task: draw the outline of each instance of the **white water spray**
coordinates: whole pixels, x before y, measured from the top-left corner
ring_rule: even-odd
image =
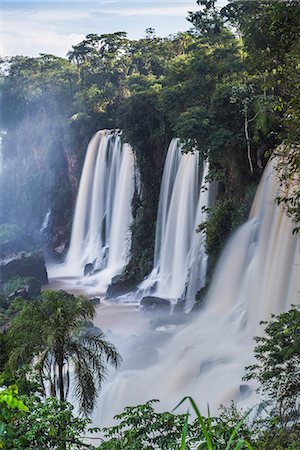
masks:
[[[157,220],[155,246],[154,267],[149,277],[140,285],[138,295],[141,296],[150,293],[155,296],[177,300],[185,296],[188,307],[192,307],[197,291],[204,286],[206,277],[207,259],[204,247],[204,234],[196,232],[198,225],[205,221],[206,214],[205,209],[208,205],[208,186],[206,180],[208,173],[208,168],[205,163],[202,175],[200,171],[199,158],[199,152],[183,154],[179,139],[172,139],[166,157],[160,195]]]
[[[232,399],[245,407],[255,401],[253,386],[245,384],[242,380],[245,366],[253,362],[253,336],[263,332],[258,321],[270,319],[271,313],[278,313],[288,309],[290,305],[299,303],[299,237],[292,234],[293,226],[290,220],[275,202],[279,188],[272,163],[266,169],[255,198],[249,221],[238,230],[226,246],[217,268],[211,288],[206,301],[206,306],[195,316],[194,321],[173,336],[165,346],[159,349],[159,362],[141,370],[122,370],[106,387],[103,393],[100,410],[105,411],[105,418],[97,414],[95,422],[103,423],[128,405],[139,404],[156,397],[161,400],[160,408],[172,409],[184,396],[191,394],[205,415],[207,402],[212,414],[217,414],[219,404],[229,404]]]
[[[134,192],[134,158],[132,148],[127,144],[121,144],[120,136],[114,132],[103,130],[98,132],[91,140],[88,147],[80,182],[73,223],[70,245],[64,264],[55,269],[54,276],[61,276],[82,277],[86,264],[92,264],[93,270],[100,271],[88,284],[93,285],[97,291],[98,284],[104,291],[112,277],[121,271],[128,261],[130,242],[130,225],[132,220],[131,203]]]
[[[3,136],[7,135],[5,130],[0,130],[0,175],[2,174],[3,168]]]

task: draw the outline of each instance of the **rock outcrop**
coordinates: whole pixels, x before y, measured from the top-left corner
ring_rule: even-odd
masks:
[[[28,253],[22,252],[18,254],[11,255],[10,257],[3,259],[0,265],[0,279],[1,283],[6,283],[12,278],[16,276],[25,277],[33,277],[41,282],[41,284],[48,284],[48,279],[47,272],[43,255],[41,251],[36,251]]]

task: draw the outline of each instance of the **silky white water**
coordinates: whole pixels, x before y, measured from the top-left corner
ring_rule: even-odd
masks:
[[[3,159],[3,136],[7,135],[5,130],[0,130],[0,175],[2,174],[3,170],[4,163]]]
[[[49,272],[52,277],[82,277],[86,264],[92,264],[92,270],[98,273],[85,281],[81,279],[80,284],[92,287],[92,290],[104,292],[113,276],[121,272],[128,261],[131,235],[130,226],[132,220],[131,203],[135,187],[134,182],[135,178],[134,157],[132,149],[127,143],[122,145],[120,137],[117,133],[106,130],[100,130],[91,140],[88,147],[80,181],[73,222],[70,245],[64,264],[57,266]]]
[[[42,233],[43,233],[48,229],[50,220],[51,212],[51,210],[48,210],[43,220],[43,222],[39,232]]]
[[[164,166],[164,170],[162,180],[160,191],[159,204],[158,208],[155,241],[154,263],[154,267],[158,267],[160,262],[161,254],[161,250],[165,236],[165,232],[169,208],[172,196],[173,189],[179,165],[182,155],[179,139],[172,139],[167,154]]]
[[[207,260],[204,244],[204,234],[196,232],[198,225],[205,221],[206,215],[205,209],[208,205],[208,186],[206,180],[208,169],[206,164],[201,174],[198,152],[182,154],[182,147],[178,139],[173,139],[170,143],[165,162],[160,194],[156,228],[154,263],[153,270],[149,276],[139,287],[138,296],[150,294],[155,296],[177,300],[185,297],[189,307],[193,305],[197,291],[205,285]]]
[[[277,313],[288,309],[290,305],[300,303],[300,276],[299,238],[292,234],[293,226],[289,219],[275,203],[278,187],[272,163],[265,172],[256,195],[249,220],[235,234],[226,246],[219,263],[205,305],[190,324],[182,327],[166,344],[158,349],[158,361],[141,370],[121,370],[109,382],[103,392],[99,410],[95,415],[95,423],[111,423],[113,415],[121,411],[125,406],[142,403],[155,397],[161,400],[160,408],[173,408],[186,395],[192,395],[204,414],[208,403],[212,414],[217,414],[220,403],[229,404],[232,399],[244,407],[256,401],[253,386],[245,384],[242,380],[244,373],[244,367],[253,361],[253,336],[262,332],[259,320],[270,319],[271,313]],[[105,417],[101,415],[101,411],[105,411]]]

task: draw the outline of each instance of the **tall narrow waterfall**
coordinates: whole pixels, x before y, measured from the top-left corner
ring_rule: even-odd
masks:
[[[154,398],[161,398],[161,408],[172,408],[186,395],[191,395],[205,414],[207,402],[212,413],[217,414],[220,403],[227,404],[234,400],[245,406],[252,402],[255,392],[254,385],[246,385],[242,380],[245,366],[253,363],[253,336],[263,332],[258,321],[270,319],[271,313],[278,313],[288,309],[290,304],[300,304],[300,279],[299,275],[300,255],[299,238],[292,233],[293,227],[292,223],[275,201],[279,189],[272,162],[266,169],[256,195],[249,220],[235,234],[226,247],[219,263],[203,310],[194,317],[194,321],[177,333],[160,349],[158,362],[145,369],[120,372],[105,389],[101,407],[107,416],[112,416],[126,406],[142,402]]]
[[[172,196],[173,189],[179,165],[182,156],[179,139],[172,139],[167,154],[164,166],[163,176],[161,185],[157,219],[155,242],[154,267],[155,268],[159,266],[162,246],[164,241],[168,212]]]
[[[0,130],[0,175],[1,175],[3,168],[3,137],[6,133],[6,131],[2,130]]]
[[[117,133],[105,130],[96,133],[89,144],[82,173],[74,216],[70,247],[65,262],[65,272],[73,276],[82,276],[86,264],[92,264],[95,271],[109,269],[111,277],[121,271],[127,262],[130,242],[130,225],[132,220],[131,203],[134,191],[134,159],[131,147],[127,144],[122,145],[120,137]]]
[[[140,290],[145,293],[152,291],[153,295],[177,300],[185,296],[192,306],[197,292],[205,283],[207,257],[204,248],[204,233],[196,233],[197,226],[205,220],[205,210],[208,200],[208,188],[205,181],[209,170],[205,164],[201,174],[198,152],[183,154],[181,145],[178,139],[173,139],[170,144],[166,158],[160,194],[156,231],[154,265],[153,271],[145,282],[140,286]]]

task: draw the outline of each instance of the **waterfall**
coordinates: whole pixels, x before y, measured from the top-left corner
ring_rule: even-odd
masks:
[[[46,214],[43,220],[43,222],[41,227],[39,231],[40,234],[42,234],[46,232],[48,230],[50,219],[51,214],[51,210],[49,209]]]
[[[110,248],[108,262],[108,267],[114,267],[118,270],[123,268],[128,261],[128,255],[130,244],[130,237],[129,228],[132,221],[131,201],[134,193],[134,178],[133,174],[134,170],[134,160],[131,148],[128,144],[123,144],[123,155],[116,185],[116,193],[113,204],[111,222],[109,225],[110,229],[110,238],[109,236]]]
[[[161,252],[162,243],[164,240],[169,207],[172,195],[172,192],[175,181],[178,168],[182,155],[180,143],[178,139],[172,139],[167,154],[164,166],[164,170],[162,180],[160,191],[159,204],[158,208],[155,241],[154,268],[159,267]]]
[[[65,261],[59,271],[61,276],[82,277],[86,265],[91,264],[92,272],[97,272],[97,277],[93,277],[93,283],[96,287],[101,281],[102,272],[105,279],[105,284],[109,283],[112,277],[121,271],[128,261],[130,241],[130,225],[132,220],[131,203],[134,192],[134,158],[132,148],[127,144],[122,145],[120,136],[115,131],[101,130],[95,134],[89,143],[82,172],[76,204],[73,222],[70,245]]]
[[[6,135],[6,131],[4,130],[0,130],[0,175],[2,174],[3,168],[3,137],[4,136]]]
[[[196,217],[194,225],[193,235],[189,257],[188,264],[187,286],[185,296],[186,300],[185,304],[186,310],[190,310],[194,304],[195,298],[198,291],[206,285],[206,279],[208,258],[205,249],[205,235],[204,231],[196,231],[199,225],[204,223],[207,218],[207,207],[209,204],[209,188],[207,180],[209,168],[208,163],[205,163],[198,203]]]
[[[100,409],[111,419],[115,413],[122,411],[125,406],[141,403],[153,398],[161,399],[160,407],[172,409],[185,395],[191,395],[205,414],[207,402],[212,414],[217,414],[219,404],[229,404],[232,399],[247,408],[255,399],[255,385],[242,382],[245,366],[253,363],[253,336],[262,333],[259,320],[269,320],[272,313],[279,313],[290,308],[290,304],[299,304],[300,283],[299,274],[300,255],[299,236],[293,235],[293,225],[282,209],[275,201],[278,194],[279,186],[272,162],[266,169],[256,194],[249,220],[238,229],[225,248],[218,264],[203,310],[195,315],[193,321],[174,334],[159,351],[158,361],[141,370],[121,370],[117,375],[106,387],[103,393]],[[96,420],[105,421],[99,415]]]
[[[154,267],[149,277],[140,285],[138,295],[144,295],[150,292],[156,296],[177,300],[186,297],[190,307],[192,306],[197,292],[205,283],[207,259],[204,248],[204,234],[196,232],[198,225],[205,220],[205,208],[208,203],[208,187],[206,183],[206,178],[208,174],[208,167],[206,163],[201,173],[198,152],[182,154],[182,147],[178,139],[173,139],[170,143],[166,158],[161,186],[157,219],[155,244]]]

